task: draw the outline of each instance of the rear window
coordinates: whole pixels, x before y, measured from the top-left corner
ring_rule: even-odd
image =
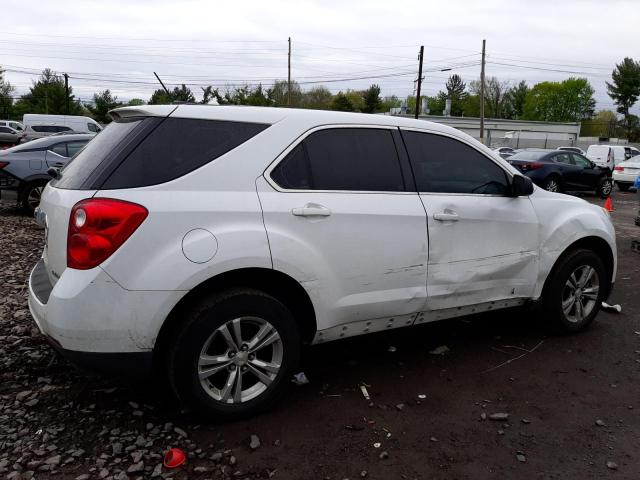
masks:
[[[59,188],[82,189],[118,189],[148,186],[166,182],[182,176],[210,162],[240,145],[268,127],[266,124],[177,118],[137,118],[111,123],[84,148],[62,171],[62,177],[52,185]]]
[[[515,160],[538,160],[547,154],[549,152],[526,151],[522,152],[519,152],[509,157],[508,161]]]

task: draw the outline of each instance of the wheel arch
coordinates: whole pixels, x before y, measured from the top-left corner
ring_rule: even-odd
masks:
[[[214,292],[238,288],[253,288],[264,292],[279,300],[291,309],[293,315],[301,330],[301,337],[304,343],[309,343],[313,338],[317,329],[315,310],[307,292],[296,280],[284,273],[276,270],[265,268],[241,268],[219,274],[204,281],[192,289],[175,305],[161,327],[154,346],[154,356],[162,359],[170,342],[182,323],[182,314],[202,296]]]
[[[614,269],[614,261],[613,252],[607,241],[600,237],[596,236],[586,236],[575,241],[564,249],[561,254],[557,257],[544,282],[543,292],[545,291],[551,279],[555,273],[560,262],[569,252],[579,249],[584,249],[593,251],[602,259],[607,273],[607,289],[604,298],[607,298],[611,290],[612,284],[612,280]]]

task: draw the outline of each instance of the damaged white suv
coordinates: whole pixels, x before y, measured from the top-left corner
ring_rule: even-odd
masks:
[[[55,348],[77,363],[123,373],[157,368],[186,406],[209,417],[226,418],[249,414],[273,405],[289,383],[298,362],[301,346],[533,302],[542,305],[544,318],[565,331],[580,331],[591,322],[612,288],[616,270],[615,232],[605,211],[582,200],[540,190],[491,151],[459,130],[423,121],[386,116],[269,108],[169,105],[120,108],[111,113],[115,121],[85,147],[46,187],[35,218],[46,227],[44,254],[31,273],[29,303],[37,325]]]

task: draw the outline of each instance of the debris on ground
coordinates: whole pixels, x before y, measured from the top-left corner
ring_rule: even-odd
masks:
[[[376,449],[381,447],[381,443],[379,442],[375,442],[373,445],[374,449],[375,447]]]
[[[597,426],[606,426],[606,424],[603,420],[599,419],[597,419],[595,423],[596,423]]]
[[[300,372],[298,373],[293,375],[292,382],[297,385],[305,385],[310,383],[305,373],[304,372]]]
[[[388,348],[388,352],[393,353],[397,351],[397,348],[394,346],[389,346]]]
[[[250,438],[250,443],[249,445],[252,450],[256,450],[257,449],[261,446],[261,442],[258,436],[254,434],[252,434]]]
[[[450,351],[450,350],[446,345],[442,345],[430,351],[429,353],[435,355],[442,355]]]
[[[379,458],[382,460],[389,458],[389,455],[387,451],[383,451],[379,454]]]
[[[612,461],[608,461],[606,464],[607,468],[614,470],[616,470],[618,467],[617,463],[616,463]]]
[[[488,418],[491,420],[498,421],[503,421],[508,419],[510,415],[507,413],[498,412],[500,413],[494,413],[490,414]]]
[[[526,463],[527,460],[526,457],[523,452],[519,451],[516,453],[516,457],[518,461],[522,463]]]
[[[425,399],[426,399],[426,395],[424,394],[418,394],[418,398],[422,400]]]
[[[602,305],[602,308],[608,311],[614,311],[618,313],[621,313],[622,309],[620,305],[618,304],[611,305],[605,302],[602,302],[601,307]]]
[[[166,452],[163,463],[166,468],[172,469],[176,468],[180,466],[186,462],[186,455],[184,451],[178,448],[172,448]]]
[[[360,385],[360,389],[363,395],[366,400],[370,400],[370,396],[367,389],[365,385]]]

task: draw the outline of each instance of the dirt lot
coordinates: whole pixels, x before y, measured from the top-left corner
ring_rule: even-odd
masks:
[[[631,238],[640,238],[640,228],[634,226],[635,195],[615,193],[613,218],[618,233],[619,271],[611,303],[622,304],[622,314],[601,313],[590,330],[578,336],[550,337],[536,320],[518,311],[495,313],[328,344],[308,349],[303,367],[311,384],[295,387],[278,410],[244,422],[221,425],[200,425],[168,404],[148,385],[132,385],[79,372],[64,360],[56,358],[34,327],[26,303],[26,276],[40,254],[42,233],[31,219],[20,216],[13,207],[0,204],[0,263],[3,294],[0,298],[0,478],[118,479],[163,477],[168,478],[383,479],[640,478],[640,335],[639,254],[630,250]],[[175,471],[161,470],[161,454],[172,445],[189,451],[189,462]],[[358,385],[366,383],[373,402],[365,401]],[[262,444],[256,449],[249,448],[250,437],[255,434]],[[490,420],[494,413],[509,413],[507,420]],[[428,353],[444,344],[449,350],[439,355]],[[601,205],[601,199],[586,198]]]

